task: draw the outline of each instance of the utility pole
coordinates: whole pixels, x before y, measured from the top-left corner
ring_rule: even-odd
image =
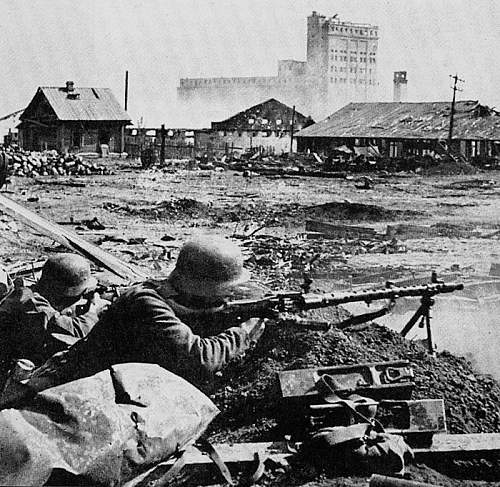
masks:
[[[124,110],[127,111],[128,101],[128,70],[126,70],[125,75],[125,83],[124,104]],[[122,125],[121,130],[121,153],[125,153],[125,125]]]
[[[448,76],[454,80],[454,84],[452,88],[453,92],[453,96],[452,100],[450,118],[449,130],[448,139],[448,151],[451,151],[451,146],[453,134],[454,120],[455,107],[456,97],[456,92],[464,90],[456,86],[458,82],[465,83],[465,80],[458,78],[457,74],[453,75],[455,76],[450,75]]]
[[[161,127],[161,136],[160,155],[160,164],[163,166],[165,162],[165,139],[166,133],[164,124],[162,124]]]
[[[124,103],[124,107],[125,111],[127,111],[128,105],[128,74],[129,76],[128,70],[126,70],[125,75],[125,86]]]
[[[290,127],[290,146],[289,153],[292,154],[293,150],[293,135],[294,131],[295,111],[295,106],[294,104],[292,111],[292,115]]]

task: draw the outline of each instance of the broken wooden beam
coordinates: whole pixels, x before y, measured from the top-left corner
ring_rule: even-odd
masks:
[[[86,183],[82,181],[68,180],[43,180],[35,178],[35,184],[44,185],[55,185],[73,187],[86,187]]]
[[[258,463],[268,461],[281,466],[286,465],[300,447],[300,443],[288,443],[283,441],[275,442],[241,443],[213,444],[213,446],[224,463],[229,467],[230,471],[240,471],[244,469],[254,471]],[[434,435],[433,443],[431,447],[413,449],[417,461],[439,458],[442,454],[453,458],[467,456],[474,458],[500,454],[500,433],[484,433],[480,434],[440,434]],[[206,481],[197,485],[206,485],[213,482],[212,477],[216,475],[212,460],[194,446],[188,446],[183,456],[185,468],[193,469],[201,469],[205,473],[200,477]],[[176,459],[172,459],[155,466],[140,476],[126,483],[123,487],[135,487],[142,486],[142,481],[150,474],[155,471],[166,473],[169,467],[175,463]]]
[[[387,238],[410,239],[414,239],[436,237],[440,235],[439,229],[436,228],[429,225],[422,225],[410,224],[404,223],[406,224],[396,224],[388,225],[386,230],[386,234]]]
[[[0,194],[0,210],[15,219],[21,221],[31,228],[36,230],[58,242],[67,248],[80,254],[99,266],[106,269],[125,280],[130,281],[137,281],[146,279],[147,276],[134,266],[121,260],[96,246],[88,242],[71,231],[51,222],[4,196]]]
[[[500,433],[477,433],[475,434],[440,434],[434,435],[432,445],[425,448],[415,448],[414,451],[416,459],[421,460],[432,457],[444,455],[455,458],[468,457],[475,457],[479,458],[483,456],[500,455]]]
[[[341,224],[335,224],[314,220],[307,220],[305,228],[307,232],[313,232],[317,234],[321,234],[323,238],[337,239],[350,238],[374,239],[380,237],[373,228]]]
[[[500,433],[477,433],[475,434],[436,434],[433,438],[433,442],[431,446],[413,449],[416,459],[421,460],[442,455],[453,456],[470,456],[479,457],[483,455],[500,454]],[[256,452],[262,458],[267,458],[280,464],[284,462],[294,454],[294,448],[300,447],[300,443],[294,443],[292,449],[286,441],[279,441],[275,442],[235,443],[213,444],[214,448],[225,463],[254,463]],[[211,463],[210,458],[194,447],[189,447],[185,452],[187,465]],[[174,463],[173,459],[165,463]]]

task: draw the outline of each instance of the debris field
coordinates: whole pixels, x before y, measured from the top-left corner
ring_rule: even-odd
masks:
[[[99,160],[97,166],[104,166],[109,174],[54,173],[32,179],[13,175],[6,189],[8,196],[48,219],[72,227],[86,239],[155,276],[167,275],[184,240],[197,232],[221,233],[234,238],[243,248],[252,275],[271,289],[299,289],[305,273],[313,279],[311,291],[330,291],[366,285],[382,287],[386,280],[418,278],[435,270],[441,275],[452,275],[458,280],[487,275],[491,265],[500,259],[499,222],[500,177],[497,173],[424,177],[410,173],[370,175],[374,182],[370,189],[357,189],[353,180],[295,176],[287,177],[256,175],[249,177],[233,171],[145,170],[130,161]],[[267,327],[263,340],[242,359],[215,378],[215,384],[208,392],[222,412],[207,431],[212,442],[273,441],[283,437],[276,420],[278,399],[276,372],[288,369],[406,359],[414,365],[416,387],[413,398],[444,398],[449,433],[475,433],[500,432],[500,387],[493,371],[478,371],[469,360],[444,349],[431,357],[419,341],[406,340],[397,332],[375,323],[340,330],[333,327],[327,332]],[[411,479],[445,485],[500,485],[499,463],[479,462],[463,464],[451,461],[438,465],[415,465],[408,470]],[[14,268],[21,263],[37,262],[60,247],[48,238],[34,234],[3,214],[0,218],[0,252],[4,266]],[[366,477],[331,477],[303,464],[293,469],[271,466],[261,481],[261,485],[347,486],[366,485]],[[341,307],[314,312],[313,316],[336,324],[351,314]],[[312,230],[308,220],[322,223],[322,231]],[[196,479],[185,477],[182,485],[196,485]],[[63,176],[72,175],[73,188]],[[440,327],[437,317],[432,326]],[[480,333],[479,327],[469,333]]]

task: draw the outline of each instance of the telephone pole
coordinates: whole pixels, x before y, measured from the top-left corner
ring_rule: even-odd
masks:
[[[292,154],[293,152],[293,136],[294,132],[295,116],[295,105],[293,105],[291,121],[290,126],[290,145],[289,154]]]
[[[451,87],[453,91],[453,95],[451,107],[450,119],[448,139],[448,150],[451,151],[451,146],[453,134],[454,120],[455,107],[456,97],[456,92],[464,90],[458,87],[457,88],[457,83],[465,83],[465,80],[458,78],[457,74],[453,75],[455,76],[450,75],[448,76],[454,80],[454,85]]]
[[[129,73],[127,69],[125,72],[125,85],[124,104],[124,108],[126,112],[128,108],[128,83]]]

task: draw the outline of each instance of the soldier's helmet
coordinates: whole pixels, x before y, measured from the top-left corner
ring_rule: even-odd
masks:
[[[242,252],[238,246],[225,238],[214,236],[202,236],[185,243],[180,251],[175,268],[169,276],[169,281],[178,292],[195,296],[209,297],[226,296],[236,289],[250,280],[250,272],[243,265],[244,260]]]
[[[79,255],[70,253],[61,253],[48,258],[43,267],[41,276],[38,282],[39,287],[50,291],[52,295],[57,295],[63,297],[74,297],[82,295],[85,291],[94,289],[97,285],[97,281],[91,274],[90,264],[86,259]]]

